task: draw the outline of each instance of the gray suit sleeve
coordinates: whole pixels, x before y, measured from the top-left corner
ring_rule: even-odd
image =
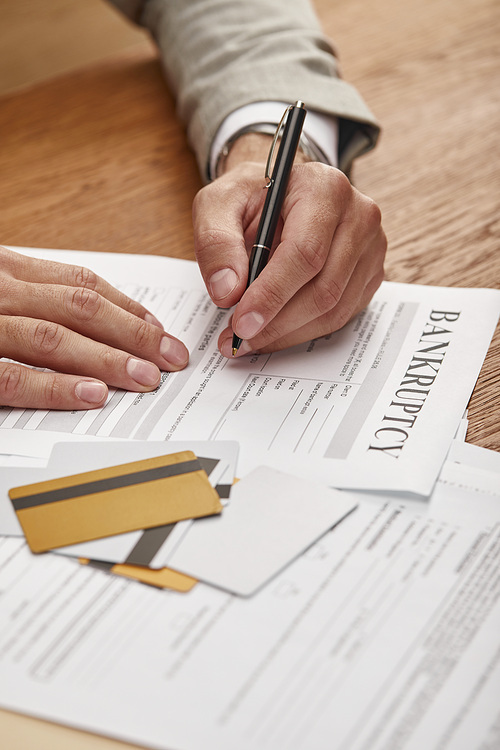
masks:
[[[112,0],[110,1],[135,22],[149,29],[159,48],[167,79],[176,97],[178,114],[186,126],[189,141],[196,154],[201,173],[206,180],[210,145],[220,124],[231,111],[251,102],[269,100],[291,103],[298,99],[305,101],[306,107],[339,117],[339,167],[348,172],[353,159],[374,146],[380,133],[378,123],[356,90],[339,76],[337,62],[331,42],[324,35],[308,0]]]

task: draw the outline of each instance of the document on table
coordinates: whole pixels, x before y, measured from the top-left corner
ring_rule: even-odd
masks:
[[[162,257],[24,250],[35,255],[88,265],[155,313],[169,331],[184,341],[192,353],[189,367],[178,373],[164,374],[160,385],[151,395],[113,391],[104,409],[80,412],[4,409],[0,414],[0,450],[9,454],[7,428],[72,433],[91,436],[156,440],[237,440],[240,444],[239,470],[242,476],[262,464],[341,488],[384,489],[430,494],[475,383],[500,313],[500,290],[444,288],[384,283],[368,307],[339,332],[275,354],[260,354],[227,361],[217,350],[218,333],[226,326],[231,312],[216,308],[207,296],[196,263]]]
[[[358,509],[249,600],[200,584],[187,594],[161,592],[93,570],[56,555],[32,556],[20,538],[3,538],[0,543],[0,706],[155,748],[185,750],[312,750],[464,750],[499,747],[500,735],[500,577],[500,484],[496,472],[447,461],[429,503],[352,493],[359,501]]]

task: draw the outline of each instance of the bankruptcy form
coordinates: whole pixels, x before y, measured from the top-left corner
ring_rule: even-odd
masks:
[[[0,416],[0,451],[7,438],[4,430],[54,431],[99,437],[157,440],[237,440],[240,445],[240,476],[263,463],[341,488],[380,489],[429,494],[474,386],[500,313],[500,290],[444,288],[384,282],[370,304],[340,331],[278,353],[250,355],[228,361],[217,350],[218,335],[227,325],[230,311],[216,308],[207,295],[196,263],[166,257],[21,249],[24,253],[87,265],[154,312],[168,331],[184,341],[191,353],[189,366],[179,373],[164,373],[160,385],[153,393],[137,394],[114,390],[103,409],[84,412],[2,409]]]

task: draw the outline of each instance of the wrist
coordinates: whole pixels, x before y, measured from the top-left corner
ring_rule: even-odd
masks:
[[[282,117],[284,101],[255,101],[241,106],[226,116],[220,125],[211,144],[207,168],[207,178],[209,182],[228,170],[225,161],[235,142],[244,136],[252,134],[262,134],[273,137],[278,123]],[[314,110],[309,110],[301,136],[299,158],[302,153],[311,161],[316,161],[332,166],[338,166],[338,122],[337,117]],[[256,155],[261,164],[263,160],[259,150]],[[267,155],[263,156],[267,162]]]
[[[217,176],[221,176],[226,173],[238,167],[242,162],[253,162],[261,164],[265,166],[274,136],[255,132],[243,134],[237,137],[232,143],[227,145],[222,153],[218,163]],[[312,160],[310,156],[304,152],[300,146],[299,147],[296,154],[295,163],[304,163]]]

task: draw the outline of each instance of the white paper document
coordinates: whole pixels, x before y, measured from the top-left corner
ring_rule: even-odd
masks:
[[[161,257],[25,250],[36,255],[89,266],[153,311],[170,332],[184,341],[192,354],[189,366],[179,373],[164,374],[161,385],[150,395],[114,391],[103,409],[79,412],[8,409],[0,410],[0,433],[9,428],[152,440],[237,440],[240,444],[240,476],[262,464],[337,487],[400,490],[429,495],[473,389],[500,313],[500,291],[433,287],[384,283],[367,308],[341,330],[333,334],[275,354],[263,354],[228,360],[220,355],[216,346],[219,333],[227,324],[231,311],[217,309],[208,298],[196,263]]]
[[[354,492],[360,507],[254,596],[246,600],[199,583],[189,594],[162,592],[89,568],[53,554],[33,557],[20,538],[3,538],[0,543],[0,706],[164,750],[389,750],[489,750],[500,745],[500,486],[497,473],[447,461],[430,502],[370,498]]]

